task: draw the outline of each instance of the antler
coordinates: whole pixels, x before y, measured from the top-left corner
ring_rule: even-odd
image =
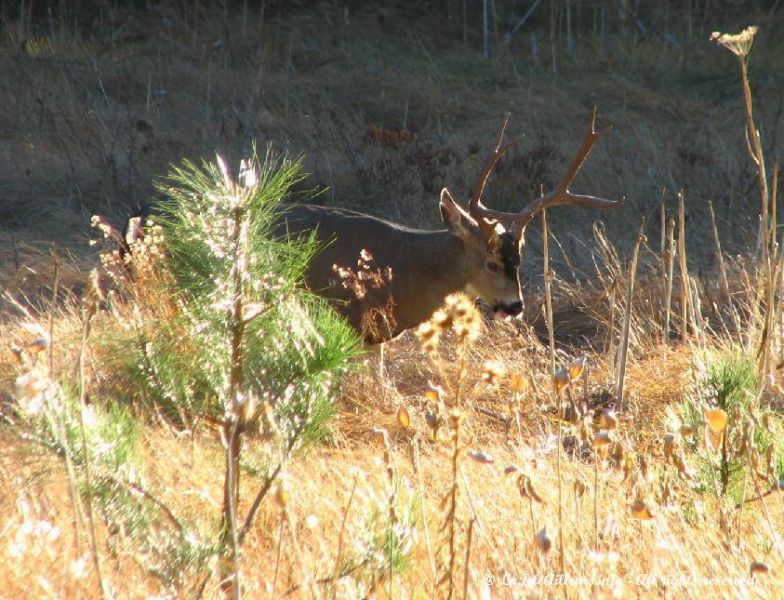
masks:
[[[569,187],[573,182],[582,165],[590,153],[594,144],[601,138],[609,134],[612,129],[611,125],[597,132],[595,130],[595,123],[597,111],[595,107],[594,108],[589,126],[581,145],[569,169],[564,177],[554,190],[531,203],[513,219],[520,231],[529,223],[538,212],[551,206],[567,204],[601,208],[614,207],[619,205],[624,201],[623,197],[619,200],[611,200],[589,195],[574,194],[569,191]]]
[[[610,200],[594,196],[574,194],[568,190],[597,140],[611,133],[612,126],[595,132],[596,107],[594,108],[588,130],[576,155],[565,176],[554,190],[532,202],[520,212],[514,213],[492,210],[484,206],[481,201],[481,196],[488,178],[499,159],[515,142],[501,146],[501,141],[509,119],[508,113],[497,135],[495,147],[486,161],[469,203],[469,212],[486,235],[493,230],[495,223],[504,221],[516,224],[519,235],[538,212],[551,206],[567,204],[595,207],[612,207],[620,205],[624,200]]]
[[[484,206],[481,201],[481,197],[490,174],[499,160],[508,149],[517,142],[514,140],[501,147],[501,142],[510,117],[510,113],[507,113],[504,121],[497,134],[495,146],[493,150],[486,160],[477,182],[471,195],[469,203],[469,214],[482,226],[483,221],[488,224],[493,223],[504,217],[511,217],[512,213],[505,213],[491,210]]]

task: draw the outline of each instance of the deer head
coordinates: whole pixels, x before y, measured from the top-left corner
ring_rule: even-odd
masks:
[[[522,312],[523,306],[519,275],[522,248],[525,242],[525,228],[539,211],[558,205],[576,205],[601,208],[618,206],[623,200],[610,200],[593,196],[572,193],[569,188],[597,140],[609,134],[611,126],[595,132],[596,109],[594,109],[588,129],[574,159],[562,180],[553,190],[530,203],[522,211],[514,213],[497,211],[487,208],[482,202],[482,196],[487,180],[500,158],[515,142],[502,145],[502,140],[508,121],[507,116],[496,137],[495,145],[485,163],[470,198],[467,211],[460,207],[446,187],[441,191],[440,208],[445,225],[464,243],[465,249],[460,258],[463,263],[460,267],[466,275],[468,293],[481,297],[488,302],[496,313],[514,317]]]

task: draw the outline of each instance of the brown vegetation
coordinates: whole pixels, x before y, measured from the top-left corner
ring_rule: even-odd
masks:
[[[192,3],[131,11],[100,2],[89,27],[77,11],[50,26],[30,13],[3,15],[6,60],[0,64],[0,93],[10,101],[2,119],[4,199],[0,199],[0,503],[0,595],[11,597],[219,597],[225,573],[239,568],[242,594],[250,598],[305,597],[749,597],[776,598],[784,586],[784,477],[781,366],[784,362],[784,255],[777,239],[777,143],[781,70],[778,4],[754,14],[760,26],[750,57],[740,51],[744,106],[733,56],[707,41],[735,3],[672,3],[672,20],[629,12],[622,18],[598,11],[631,3],[545,2],[505,37],[502,18],[512,3],[494,1],[485,61],[478,13],[462,29],[458,2],[400,3],[401,9],[366,3],[312,2],[298,10],[270,1],[262,13],[243,3],[226,13]],[[627,198],[626,206],[597,227],[574,208],[548,214],[550,234],[532,235],[523,271],[528,313],[524,321],[485,323],[469,300],[454,296],[417,335],[406,333],[343,378],[330,438],[288,459],[230,566],[217,545],[220,538],[226,450],[219,444],[222,422],[191,415],[172,420],[118,368],[133,319],[174,316],[178,301],[156,295],[155,271],[139,272],[128,303],[112,314],[83,290],[95,256],[82,242],[93,211],[116,220],[151,195],[151,179],[181,157],[211,156],[215,147],[237,155],[254,138],[304,155],[311,185],[328,186],[321,200],[424,226],[436,224],[436,191],[446,184],[466,191],[482,165],[481,142],[507,110],[514,114],[512,135],[527,134],[502,162],[487,191],[495,205],[514,210],[556,179],[574,150],[566,145],[596,103],[616,131],[582,176],[585,187]],[[269,439],[265,432],[249,435],[235,466],[242,475],[238,514],[247,515],[257,482],[264,481]],[[52,401],[72,395],[82,431],[112,407],[127,407],[133,418],[90,440],[69,437]],[[53,446],[30,425],[32,415],[45,413],[67,444]],[[133,437],[137,455],[114,470],[100,461]],[[734,53],[733,38],[714,38]],[[643,36],[643,21],[658,32]]]

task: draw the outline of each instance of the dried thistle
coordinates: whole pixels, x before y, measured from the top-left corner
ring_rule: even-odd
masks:
[[[391,268],[377,266],[371,253],[365,249],[361,249],[356,269],[335,264],[332,267],[332,271],[337,275],[342,287],[351,291],[358,300],[364,299],[370,290],[383,288],[391,281],[393,276]]]
[[[494,360],[487,360],[483,365],[481,372],[481,377],[484,382],[490,385],[497,385],[505,373],[505,367],[500,361]]]
[[[437,351],[441,335],[450,332],[454,333],[458,341],[470,344],[476,341],[481,333],[482,323],[481,315],[475,305],[465,294],[459,293],[447,296],[443,307],[435,311],[430,320],[423,323],[417,328],[416,333],[422,347],[428,354],[435,355]]]
[[[713,32],[710,36],[710,40],[724,47],[734,54],[742,60],[746,58],[750,52],[755,36],[758,31],[758,26],[749,26],[741,32],[737,34],[729,34],[718,32]]]

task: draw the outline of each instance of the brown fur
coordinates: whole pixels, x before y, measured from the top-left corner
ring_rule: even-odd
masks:
[[[328,243],[312,262],[306,277],[306,283],[311,290],[334,301],[337,308],[369,342],[385,341],[428,319],[450,293],[461,291],[483,298],[492,305],[521,301],[517,270],[507,269],[508,249],[496,238],[487,241],[472,218],[455,203],[442,197],[441,210],[448,229],[433,231],[413,229],[364,214],[342,209],[310,205],[291,206],[285,213],[280,226],[280,234],[296,234],[316,230],[320,240]],[[343,287],[332,266],[355,269],[362,250],[368,251],[379,269],[391,268],[391,280],[382,287],[369,289],[365,298],[358,299],[353,291]],[[363,316],[378,311],[387,313],[388,332],[369,335],[363,329]],[[490,261],[497,265],[497,271],[491,272],[487,266]]]

